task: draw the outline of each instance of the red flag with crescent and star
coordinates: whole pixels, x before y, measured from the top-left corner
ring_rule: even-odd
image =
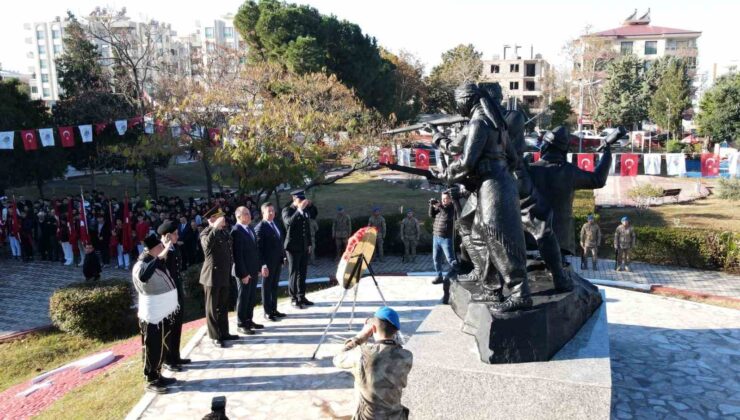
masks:
[[[138,125],[140,124],[144,121],[144,117],[142,116],[138,116],[130,118],[129,117],[127,124],[129,129],[133,128]]]
[[[594,171],[594,154],[590,153],[578,153],[577,156],[577,162],[578,162],[577,166],[582,170],[592,172]]]
[[[390,164],[394,163],[394,155],[392,151],[391,147],[385,146],[386,147],[381,147],[379,151],[379,156],[378,160],[379,164]]]
[[[84,206],[84,197],[81,193],[80,210],[80,227],[79,231],[80,237],[80,241],[84,244],[90,243],[90,239],[88,229],[87,218]]]
[[[533,162],[536,162],[540,160],[541,156],[541,152],[533,152]]]
[[[21,130],[21,137],[23,141],[24,149],[27,151],[38,150],[38,139],[35,130]]]
[[[719,176],[719,164],[720,160],[718,156],[712,153],[705,152],[701,156],[701,176],[706,177]]]
[[[630,153],[626,153],[621,155],[620,164],[620,176],[637,176],[638,172],[639,155]]]
[[[430,151],[426,149],[416,149],[416,167],[419,169],[429,169]]]
[[[74,147],[74,140],[73,127],[59,127],[58,130],[61,141],[62,146],[68,148]]]
[[[108,123],[104,122],[100,123],[96,123],[94,124],[95,130],[95,134],[98,135],[99,135],[104,132],[107,127]]]

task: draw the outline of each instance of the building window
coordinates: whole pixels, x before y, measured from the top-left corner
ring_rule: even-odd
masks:
[[[41,60],[40,63],[40,67],[41,69],[45,69],[47,68],[47,64],[46,60]]]
[[[627,42],[621,42],[620,47],[620,51],[622,55],[627,55],[632,54],[633,50],[633,42],[629,41],[625,41]]]
[[[45,55],[46,53],[46,47],[43,45],[39,45],[38,48],[39,55]]]
[[[206,38],[210,39],[214,38],[214,28],[212,27],[209,27],[205,28],[205,34]]]
[[[527,63],[525,69],[525,76],[528,77],[534,77],[536,74],[536,67],[535,63]]]
[[[50,89],[48,88],[43,88],[43,97],[49,97],[50,95]]]
[[[55,55],[57,55],[61,53],[62,51],[62,46],[57,44],[53,46],[53,50]]]
[[[232,27],[225,27],[224,30],[224,37],[227,38],[232,38],[233,36],[233,32],[234,28]]]
[[[657,41],[646,41],[645,43],[645,47],[644,54],[647,55],[653,55],[657,54]]]
[[[525,90],[528,91],[534,91],[535,89],[535,82],[533,81],[526,81],[525,84]]]
[[[500,72],[500,68],[499,65],[497,65],[493,64],[495,65],[490,65],[490,73],[495,74],[493,73],[498,73]]]
[[[45,31],[43,30],[37,30],[37,40],[41,40],[45,39]]]
[[[510,72],[513,73],[518,73],[519,71],[519,64],[511,64],[510,67]]]
[[[519,82],[510,82],[509,87],[510,90],[518,90],[519,88]]]
[[[52,32],[52,38],[55,39],[59,39],[61,37],[61,33],[59,29],[53,29]]]
[[[42,83],[46,83],[49,82],[49,75],[47,74],[41,74],[41,79]]]
[[[38,93],[38,88],[35,86],[31,86],[31,93],[36,94]]]

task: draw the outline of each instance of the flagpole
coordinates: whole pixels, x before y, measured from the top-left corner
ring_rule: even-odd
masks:
[[[13,218],[14,226],[13,228],[16,230],[16,235],[15,233],[16,238],[19,242],[20,244],[20,226],[18,226],[18,216],[17,201],[15,196],[13,193],[13,201],[14,205],[12,217]]]

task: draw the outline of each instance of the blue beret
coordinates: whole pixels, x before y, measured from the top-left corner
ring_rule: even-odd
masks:
[[[385,306],[380,308],[375,312],[374,317],[380,319],[384,320],[390,323],[399,330],[401,329],[400,320],[398,313],[390,307]]]
[[[623,216],[621,219],[621,222],[625,222],[630,220],[629,219],[627,216]]]

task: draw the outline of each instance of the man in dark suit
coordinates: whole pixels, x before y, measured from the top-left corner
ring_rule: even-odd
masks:
[[[274,206],[268,202],[261,205],[262,220],[256,227],[257,246],[261,260],[263,264],[262,269],[267,270],[268,276],[263,276],[262,289],[262,299],[265,318],[275,322],[286,314],[278,312],[277,307],[278,292],[281,269],[285,256],[285,252],[283,248],[283,237],[285,236],[274,222],[275,212]]]
[[[261,266],[257,244],[256,235],[249,224],[251,223],[251,212],[247,207],[241,206],[236,209],[235,214],[237,222],[231,232],[234,256],[233,275],[237,278],[238,293],[236,306],[238,321],[238,332],[249,335],[253,335],[256,329],[262,329],[263,325],[258,324],[253,321],[253,313],[256,302],[258,276]],[[262,271],[263,276],[268,275],[265,267]]]
[[[181,269],[185,270],[190,265],[194,263],[193,259],[196,237],[197,233],[193,231],[186,217],[182,216],[180,219],[180,223],[177,227],[178,237],[180,242],[178,244],[182,254],[183,265]]]
[[[289,292],[293,306],[300,309],[314,304],[305,298],[307,264],[311,246],[310,216],[307,209],[312,203],[306,199],[303,189],[292,192],[293,202],[282,210],[282,217],[286,230],[284,245],[289,265]]]
[[[176,225],[169,221],[165,221],[159,227],[157,231],[163,244],[168,244],[169,248],[165,258],[165,265],[170,276],[175,283],[179,308],[175,314],[172,321],[170,333],[167,339],[167,350],[165,356],[165,361],[164,368],[174,372],[178,372],[182,370],[181,365],[190,363],[191,359],[181,359],[180,354],[181,336],[182,330],[184,307],[184,295],[183,284],[181,275],[182,269],[182,259],[181,245],[179,245],[179,233]]]
[[[231,275],[233,260],[232,242],[229,233],[225,231],[226,222],[222,210],[215,206],[205,214],[209,225],[201,233],[199,238],[204,254],[204,260],[200,276],[200,282],[204,287],[207,324],[209,338],[213,340],[214,346],[222,348],[225,340],[235,340],[239,336],[229,334],[228,318],[229,286]]]

